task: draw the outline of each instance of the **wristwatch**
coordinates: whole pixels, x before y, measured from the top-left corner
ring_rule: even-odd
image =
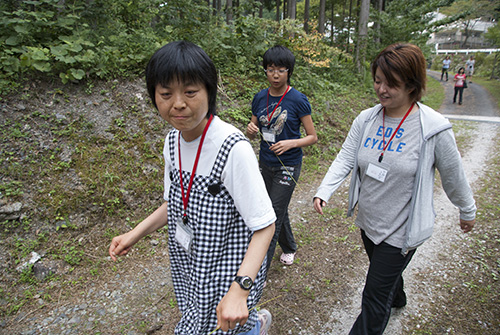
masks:
[[[250,290],[253,285],[253,280],[248,276],[236,276],[234,280],[234,281],[238,283],[242,289],[246,290]]]

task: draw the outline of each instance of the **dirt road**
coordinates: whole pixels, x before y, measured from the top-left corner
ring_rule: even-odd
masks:
[[[450,261],[459,256],[452,252],[450,246],[460,242],[467,243],[467,235],[462,233],[459,228],[458,210],[449,201],[441,187],[436,187],[435,192],[434,205],[437,215],[433,237],[418,249],[404,274],[406,292],[408,296],[408,305],[404,308],[398,310],[394,309],[384,335],[399,335],[406,334],[405,322],[411,316],[422,314],[433,304],[434,297],[439,295],[439,287],[433,284],[432,278],[440,277],[440,272],[444,269],[443,261]],[[466,151],[462,152],[463,162],[469,181],[473,188],[476,182],[487,168],[485,164],[493,147],[493,140],[500,132],[500,121],[499,112],[486,90],[474,83],[470,84],[464,95],[464,102],[461,106],[452,103],[453,91],[453,81],[442,82],[445,90],[446,97],[439,111],[452,119],[477,120],[481,121],[467,121],[466,130],[457,131],[467,131],[471,141]],[[359,275],[351,285],[357,288],[357,293],[343,305],[333,309],[329,321],[325,326],[325,334],[335,335],[348,333],[360,310],[362,289],[364,285],[367,263],[359,266]],[[435,72],[429,74],[435,77]],[[453,127],[460,129],[464,127]]]

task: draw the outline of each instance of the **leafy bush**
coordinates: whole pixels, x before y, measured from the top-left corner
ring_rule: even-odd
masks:
[[[148,1],[113,2],[106,0],[95,0],[92,4],[84,0],[75,0],[70,3],[53,0],[9,0],[0,5],[0,94],[22,82],[18,79],[37,76],[59,78],[63,83],[76,82],[84,79],[115,78],[141,74],[150,56],[162,45],[175,40],[189,40],[201,46],[214,61],[222,76],[252,78],[257,82],[262,82],[261,58],[264,52],[273,45],[280,44],[288,46],[296,55],[298,72],[295,84],[308,94],[320,90],[333,90],[337,88],[336,82],[348,85],[353,81],[353,63],[350,56],[331,46],[319,35],[306,35],[298,21],[292,20],[275,21],[236,13],[234,21],[227,25],[223,17],[214,14],[205,1],[195,0],[166,2],[158,0]],[[242,13],[247,14],[258,6],[240,6]]]
[[[0,44],[3,50],[0,54],[1,68],[4,75],[9,76],[29,71],[35,71],[47,73],[58,73],[64,82],[82,79],[85,73],[84,69],[90,67],[93,54],[88,48],[95,46],[87,38],[89,31],[86,24],[80,25],[79,17],[69,12],[63,13],[62,9],[57,0],[40,0],[38,1],[20,1],[17,9],[10,11],[2,11],[0,19]],[[76,6],[71,9],[75,11],[80,8]]]

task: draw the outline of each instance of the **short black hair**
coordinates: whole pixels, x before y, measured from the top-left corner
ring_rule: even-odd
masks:
[[[276,45],[265,52],[263,56],[263,67],[265,70],[269,66],[273,64],[278,67],[286,67],[288,70],[288,83],[290,83],[290,78],[293,72],[295,63],[295,58],[293,54],[289,49],[284,46],[280,45]]]
[[[155,52],[149,61],[146,68],[146,83],[148,92],[154,106],[157,108],[155,97],[156,86],[159,84],[165,87],[174,81],[181,83],[190,83],[203,84],[207,90],[209,102],[209,107],[207,115],[216,115],[217,78],[217,72],[213,62],[203,49],[193,43],[186,41],[177,41],[166,44]]]

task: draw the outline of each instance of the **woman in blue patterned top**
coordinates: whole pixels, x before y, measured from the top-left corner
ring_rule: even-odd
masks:
[[[311,115],[311,107],[306,96],[290,86],[290,79],[293,73],[295,61],[294,55],[288,48],[278,45],[267,50],[263,57],[263,65],[270,87],[262,90],[256,94],[252,102],[252,117],[246,132],[249,138],[254,139],[259,132],[261,136],[259,160],[259,166],[263,177],[277,217],[275,233],[267,255],[267,268],[270,266],[278,241],[283,252],[280,258],[281,262],[287,265],[292,265],[297,248],[291,228],[288,213],[288,206],[301,170],[303,152],[301,148],[312,145],[318,141]],[[302,138],[300,129],[302,124],[307,135]]]

